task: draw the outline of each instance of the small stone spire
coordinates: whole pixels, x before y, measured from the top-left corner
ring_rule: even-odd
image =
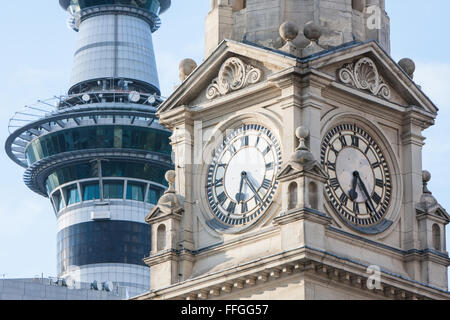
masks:
[[[292,156],[291,160],[294,162],[304,165],[315,161],[315,159],[313,155],[309,150],[309,149],[306,144],[306,142],[310,135],[310,131],[307,127],[301,126],[297,128],[295,132],[296,136],[299,140],[299,145],[296,149],[296,150]]]
[[[406,72],[411,79],[415,78],[414,77],[414,73],[416,68],[415,64],[413,60],[408,58],[402,58],[398,63],[402,69]]]
[[[426,194],[433,194],[429,190],[427,186],[429,181],[431,180],[431,173],[425,170],[422,172],[423,186],[423,193]]]
[[[322,36],[322,32],[321,27],[317,25],[312,21],[306,23],[304,29],[304,34],[306,38],[310,41],[309,45],[302,50],[302,56],[305,57],[324,50],[318,43],[321,36]]]
[[[432,193],[428,188],[428,183],[431,179],[431,173],[425,170],[422,172],[423,190],[423,194],[421,197],[420,203],[418,205],[424,212],[428,212],[437,206],[438,206],[438,202],[432,194]]]
[[[175,187],[176,175],[175,171],[171,170],[166,172],[165,177],[166,180],[169,184],[169,189],[164,193],[166,194],[171,193],[175,193]]]
[[[293,42],[297,37],[299,33],[299,29],[297,25],[295,23],[288,21],[287,21],[280,25],[279,32],[281,37],[286,43],[281,49],[281,50],[293,55],[298,56],[300,56],[301,52],[293,43]]]
[[[175,171],[171,170],[166,173],[165,178],[168,182],[169,186],[168,190],[162,195],[157,204],[151,211],[149,215],[147,216],[146,220],[149,224],[153,219],[158,218],[162,215],[178,214],[182,214],[184,208],[182,203],[176,193],[175,187],[176,175]]]
[[[179,73],[180,81],[183,82],[197,67],[197,65],[195,61],[191,59],[188,58],[181,61],[179,67]]]

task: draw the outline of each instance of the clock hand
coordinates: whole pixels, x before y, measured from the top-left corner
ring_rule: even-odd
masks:
[[[371,208],[374,213],[376,212],[376,209],[366,188],[366,187],[358,173],[358,180],[360,184],[360,186],[368,201]]]
[[[356,191],[357,181],[358,183],[359,172],[357,171],[356,170],[353,174],[353,179],[352,188],[349,192],[350,199],[353,201],[355,201],[358,197],[358,193]]]
[[[236,198],[239,204],[240,203],[244,201],[244,198],[242,193],[243,185],[244,181],[247,176],[247,174],[244,170],[241,174],[240,187],[238,195]]]
[[[245,176],[245,180],[248,185],[253,193],[254,193],[256,199],[261,203],[263,203],[263,202],[258,193],[255,187],[254,186],[248,178],[249,177]]]

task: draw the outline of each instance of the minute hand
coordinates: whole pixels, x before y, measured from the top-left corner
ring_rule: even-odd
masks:
[[[256,199],[261,203],[263,202],[256,189],[248,178],[249,177],[245,177],[245,180],[248,185],[254,194]]]
[[[367,198],[367,200],[369,203],[371,208],[374,213],[376,212],[376,208],[374,206],[370,196],[367,190],[365,185],[362,180],[360,176],[358,174],[358,180],[361,188],[363,192]]]

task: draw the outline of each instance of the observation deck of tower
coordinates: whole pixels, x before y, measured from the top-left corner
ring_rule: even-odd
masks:
[[[130,295],[136,295],[149,290],[150,274],[142,260],[150,251],[150,227],[145,222],[145,217],[167,187],[164,174],[173,167],[169,142],[170,132],[159,124],[155,114],[158,106],[162,102],[151,34],[159,29],[161,22],[159,15],[171,7],[171,0],[58,0],[61,7],[70,13],[69,26],[79,33],[68,94],[40,101],[16,113],[9,123],[10,135],[6,142],[6,152],[13,161],[25,168],[24,181],[31,190],[50,199],[57,218],[57,275],[76,288],[80,283],[111,282],[117,287],[127,287]]]

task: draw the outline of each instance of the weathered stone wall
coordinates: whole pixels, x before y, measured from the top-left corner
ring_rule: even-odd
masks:
[[[323,35],[320,40],[320,45],[326,48],[337,46],[355,40],[364,41],[373,39],[378,41],[386,51],[390,53],[390,28],[389,17],[385,13],[385,0],[247,0],[245,7],[236,0],[211,0],[212,9],[207,18],[206,49],[206,55],[210,54],[222,40],[226,38],[240,41],[244,39],[267,47],[278,48],[282,47],[284,43],[279,34],[279,26],[286,21],[291,21],[297,24],[301,31],[293,43],[298,47],[305,47],[308,43],[303,34],[302,30],[307,22],[312,21],[321,26]]]

